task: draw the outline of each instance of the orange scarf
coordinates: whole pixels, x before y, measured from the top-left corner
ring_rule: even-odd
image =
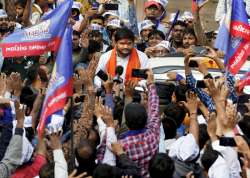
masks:
[[[141,66],[138,54],[137,55],[137,51],[134,47],[131,51],[130,57],[127,65],[126,72],[125,81],[135,80],[138,81],[138,78],[136,78],[132,77],[132,69],[140,69]],[[115,47],[112,51],[111,56],[109,60],[106,65],[106,70],[111,76],[115,77],[116,73],[115,74],[116,66],[117,66],[116,63],[117,59],[116,61],[116,49]]]

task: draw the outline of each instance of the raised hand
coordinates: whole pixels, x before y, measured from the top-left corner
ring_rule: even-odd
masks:
[[[100,97],[96,97],[95,102],[95,108],[94,113],[97,118],[100,118],[104,116],[104,107],[102,103],[102,98]]]
[[[115,123],[114,122],[112,110],[108,107],[106,107],[108,106],[104,107],[104,112],[103,119],[107,126],[107,127],[111,127],[115,128]]]
[[[61,140],[62,132],[58,131],[59,132],[54,132],[49,135],[50,143],[50,145],[49,146],[54,150],[63,148],[62,147]]]
[[[19,128],[23,128],[24,121],[25,115],[26,106],[24,104],[21,109],[20,107],[20,102],[16,100],[15,101],[14,103],[16,115],[17,125],[16,127]]]
[[[109,75],[108,78],[108,80],[104,82],[103,81],[103,85],[105,89],[106,94],[112,94],[113,87],[114,83],[111,75]]]
[[[196,115],[198,106],[199,100],[198,102],[197,96],[194,92],[190,91],[186,93],[186,96],[187,102],[182,101],[181,103],[187,108],[185,109],[188,109],[190,115],[194,113],[195,113]]]

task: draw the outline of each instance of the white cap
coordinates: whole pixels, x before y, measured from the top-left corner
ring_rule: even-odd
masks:
[[[91,30],[96,30],[101,31],[103,27],[101,25],[95,24],[91,24],[90,27]]]
[[[181,18],[184,20],[193,19],[194,19],[193,14],[189,11],[185,11],[182,16]]]
[[[170,43],[167,41],[164,40],[160,42],[160,43],[155,46],[156,47],[162,47],[168,50],[169,52],[170,48]]]
[[[121,28],[121,20],[117,19],[113,19],[112,21],[108,22],[107,27],[111,26],[114,27]]]
[[[5,10],[1,9],[0,10],[0,18],[7,18],[8,16]]]
[[[246,94],[250,95],[250,85],[246,85],[245,87],[244,85],[243,92],[245,94]]]
[[[80,10],[82,6],[83,5],[79,2],[75,2],[74,0],[72,7],[72,9],[78,9],[80,12]]]
[[[117,11],[108,11],[104,13],[103,14],[102,16],[104,17],[108,15],[111,15],[119,18],[119,12]]]
[[[139,26],[139,32],[141,33],[142,30],[155,26],[155,24],[150,20],[145,20],[141,22]]]

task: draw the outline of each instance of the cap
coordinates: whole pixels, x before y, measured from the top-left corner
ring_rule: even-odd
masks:
[[[167,41],[164,40],[160,42],[160,43],[155,46],[156,47],[162,47],[168,50],[169,52],[170,48],[170,43]]]
[[[157,6],[158,9],[162,8],[161,7],[161,6],[165,9],[168,3],[168,0],[149,0],[145,3],[144,8],[147,8],[153,5]]]
[[[117,19],[115,19],[111,20],[109,23],[108,21],[107,27],[112,26],[112,27],[121,28],[121,20]]]
[[[118,11],[108,11],[102,14],[104,15],[101,15],[105,18],[107,15],[111,15],[119,18],[119,15]]]
[[[181,18],[184,20],[194,19],[193,14],[189,11],[185,11],[182,16]]]
[[[161,5],[157,2],[154,0],[151,0],[147,1],[144,5],[144,7],[145,9],[149,7],[155,5],[159,10],[161,7]]]
[[[1,9],[0,10],[0,18],[7,18],[8,16],[5,10]]]
[[[150,20],[144,20],[144,22],[143,20],[139,26],[139,32],[140,34],[142,30],[143,31],[145,29],[155,26],[155,24]]]

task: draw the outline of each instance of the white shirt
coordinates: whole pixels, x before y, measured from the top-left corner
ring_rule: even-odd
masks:
[[[218,156],[218,158],[216,160],[209,169],[208,172],[208,177],[211,178],[229,178],[229,169],[227,165],[225,160],[220,156]]]
[[[240,174],[241,170],[241,168],[240,164],[238,160],[238,155],[235,149],[231,147],[220,146],[219,144],[219,140],[217,140],[212,143],[212,145],[213,149],[221,153],[226,162],[229,169],[230,178],[241,178]]]
[[[55,178],[68,178],[68,170],[67,163],[64,157],[64,153],[63,153],[62,149],[56,149],[58,150],[53,150],[53,156],[55,164],[54,172]]]
[[[116,166],[116,157],[111,150],[111,144],[117,142],[117,138],[115,133],[115,129],[112,127],[107,127],[102,118],[98,118],[97,121],[100,138],[101,139],[100,143],[102,143],[103,140],[105,135],[105,131],[107,131],[106,148],[104,155],[104,157],[102,161],[102,164],[107,164],[112,166]]]
[[[103,54],[100,58],[96,71],[97,74],[98,72],[98,71],[102,70],[107,73],[106,68],[106,66],[111,56],[113,50],[111,50]],[[125,76],[128,63],[130,56],[124,57],[126,58],[122,58],[118,56],[117,55],[117,60],[116,62],[117,66],[122,66],[124,70],[124,71],[121,77],[123,80],[124,82],[125,80]],[[140,61],[141,69],[145,69],[149,68],[148,58],[145,53],[142,52],[137,50],[137,53]],[[100,78],[96,76],[94,80],[94,84],[98,87],[100,88],[102,83],[101,79]]]

